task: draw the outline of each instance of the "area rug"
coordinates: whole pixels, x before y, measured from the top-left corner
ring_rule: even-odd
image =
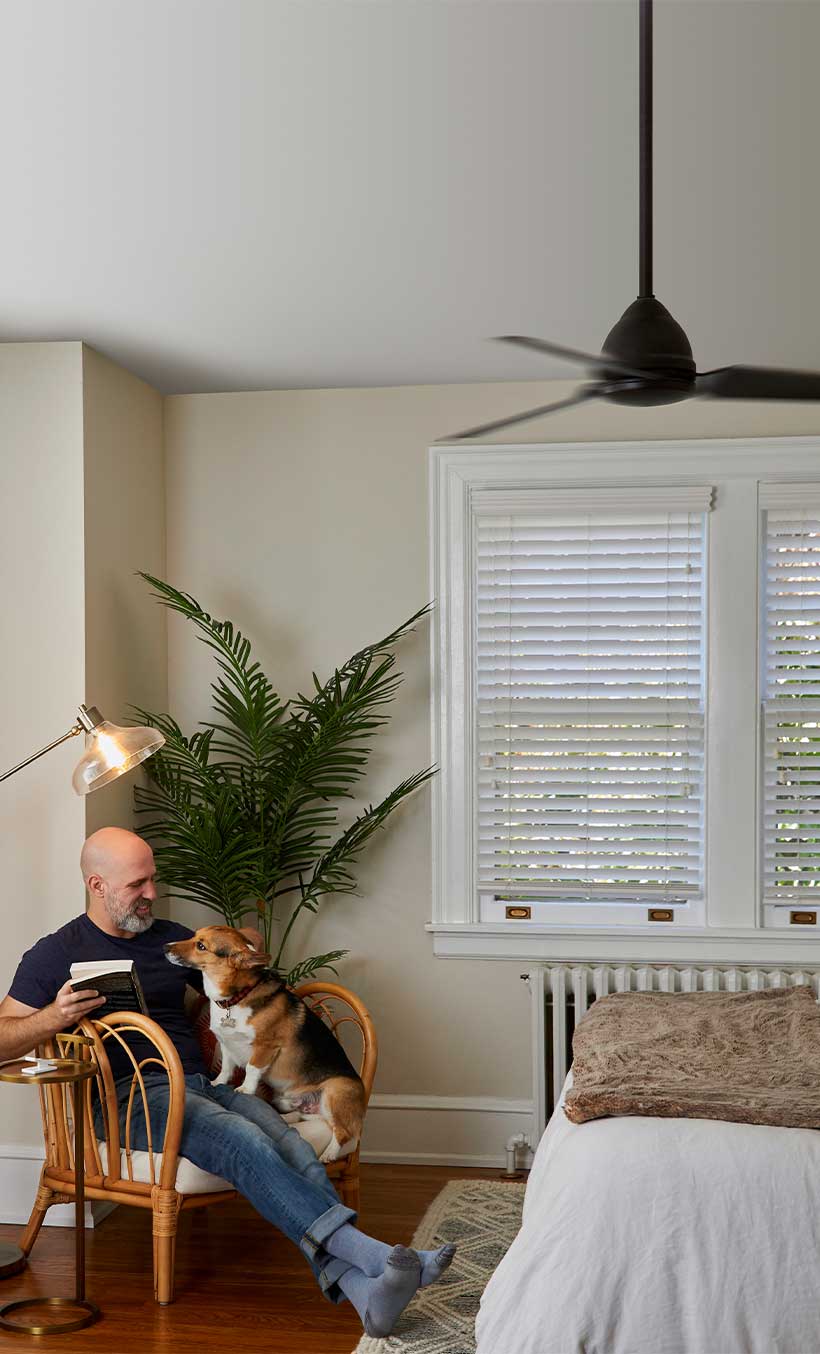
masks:
[[[517,1182],[469,1180],[448,1181],[428,1209],[414,1235],[411,1245],[431,1249],[451,1240],[459,1247],[453,1263],[441,1281],[419,1292],[403,1314],[392,1335],[381,1340],[363,1336],[353,1354],[475,1354],[474,1326],[480,1300],[487,1282],[520,1230],[525,1184]]]

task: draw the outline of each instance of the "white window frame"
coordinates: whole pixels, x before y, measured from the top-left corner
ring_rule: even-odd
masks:
[[[432,647],[433,759],[441,770],[433,782],[433,907],[431,924],[435,953],[444,957],[624,961],[801,962],[820,963],[820,928],[767,929],[760,894],[760,704],[759,695],[761,482],[820,481],[820,436],[777,439],[720,439],[653,442],[433,446],[430,453],[431,591],[436,600],[436,638]],[[657,922],[606,925],[600,915],[566,922],[481,920],[474,874],[475,847],[471,580],[473,567],[470,501],[473,489],[696,486],[715,485],[715,505],[707,521],[707,697],[705,818],[705,925]]]

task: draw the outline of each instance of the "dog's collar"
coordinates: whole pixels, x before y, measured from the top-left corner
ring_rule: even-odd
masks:
[[[261,984],[264,979],[260,978],[255,982],[231,997],[219,1000],[215,998],[215,1004],[223,1009],[228,1009],[239,1003]],[[284,988],[285,984],[281,983],[275,995]]]
[[[256,982],[243,989],[237,994],[229,998],[214,1001],[216,1005],[223,1009],[227,1009],[232,1007],[240,1002],[256,988],[262,980],[258,979]]]

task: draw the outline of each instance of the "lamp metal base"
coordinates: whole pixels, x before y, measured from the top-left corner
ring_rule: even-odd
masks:
[[[0,1307],[0,1327],[13,1331],[36,1335],[66,1333],[81,1329],[93,1323],[99,1315],[99,1308],[89,1301],[66,1297],[44,1297],[40,1296],[8,1303]],[[54,1322],[15,1320],[9,1319],[11,1312],[18,1313],[25,1309],[39,1307],[66,1307],[74,1309],[76,1314],[67,1320]]]
[[[10,1243],[0,1242],[0,1279],[6,1278],[18,1273],[25,1268],[27,1261],[24,1252],[17,1246]]]

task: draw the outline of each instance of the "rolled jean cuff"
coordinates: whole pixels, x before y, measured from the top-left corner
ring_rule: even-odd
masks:
[[[316,1262],[316,1278],[323,1296],[332,1303],[337,1304],[345,1300],[345,1294],[338,1285],[340,1278],[354,1266],[349,1262],[329,1255],[324,1251],[320,1253],[321,1258]]]
[[[318,1275],[320,1289],[331,1301],[340,1302],[343,1296],[335,1286],[339,1277],[351,1267],[349,1263],[328,1255],[323,1244],[338,1228],[348,1222],[355,1223],[357,1217],[356,1212],[337,1202],[317,1218],[303,1235],[299,1243],[302,1253],[315,1265],[321,1265]]]

